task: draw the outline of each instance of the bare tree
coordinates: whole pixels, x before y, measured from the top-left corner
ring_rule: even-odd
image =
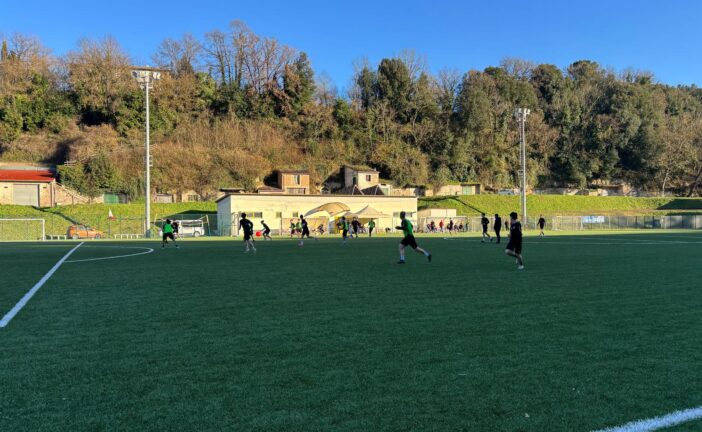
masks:
[[[336,86],[329,75],[325,73],[323,73],[318,76],[317,81],[315,86],[316,88],[315,98],[318,104],[329,107],[334,105],[338,92]]]
[[[427,69],[428,69],[427,64],[426,56],[418,54],[412,49],[406,49],[401,51],[397,57],[399,59],[404,63],[408,70],[411,78],[416,81],[422,73],[426,73]]]
[[[510,75],[520,79],[528,79],[531,75],[532,71],[536,68],[537,64],[531,61],[517,58],[509,57],[505,57],[500,62],[500,67],[504,70]]]

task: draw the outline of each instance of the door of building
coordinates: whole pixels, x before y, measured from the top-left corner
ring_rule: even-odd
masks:
[[[38,207],[39,205],[39,185],[33,184],[13,184],[13,203],[19,205],[26,205]]]

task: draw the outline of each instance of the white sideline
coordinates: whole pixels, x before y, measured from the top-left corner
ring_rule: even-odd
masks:
[[[666,428],[702,418],[702,406],[674,412],[663,416],[647,419],[635,421],[619,426],[611,428],[601,429],[593,432],[647,432],[656,430]]]
[[[9,323],[34,295],[49,279],[58,269],[73,253],[76,250],[83,245],[83,241],[73,248],[65,255],[29,290],[20,300],[0,321],[0,328],[6,327]]]

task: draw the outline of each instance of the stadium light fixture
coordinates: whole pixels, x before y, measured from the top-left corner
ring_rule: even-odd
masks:
[[[521,208],[522,218],[524,225],[528,229],[526,199],[526,179],[527,175],[526,168],[526,143],[525,130],[526,118],[530,113],[530,109],[526,108],[517,108],[514,113],[515,118],[519,124],[520,150],[520,162],[521,168],[519,174],[520,174],[521,192]]]
[[[147,238],[151,237],[150,201],[151,200],[150,189],[150,170],[152,163],[150,152],[150,119],[149,92],[153,87],[153,83],[161,78],[161,72],[148,68],[132,69],[132,75],[136,80],[142,89],[145,90],[145,111],[146,125],[145,148],[145,221],[144,231]]]

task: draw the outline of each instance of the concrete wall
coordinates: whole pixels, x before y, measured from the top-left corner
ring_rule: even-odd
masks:
[[[418,218],[433,218],[431,217],[440,218],[448,218],[457,216],[457,209],[424,209],[418,211]]]
[[[381,218],[376,220],[378,231],[382,231],[386,228],[394,229],[399,220],[398,213],[405,210],[412,220],[416,220],[417,206],[417,199],[413,197],[404,198],[380,196],[312,195],[269,195],[233,194],[226,197],[218,202],[218,220],[222,227],[223,234],[236,234],[238,215],[242,212],[246,212],[249,216],[255,213],[261,213],[261,217],[249,217],[257,229],[261,228],[260,221],[265,220],[272,230],[287,230],[290,220],[298,215],[303,215],[324,204],[339,202],[347,205],[352,212],[357,212],[369,205],[378,211],[387,214],[388,218]],[[229,232],[228,225],[233,227]]]

